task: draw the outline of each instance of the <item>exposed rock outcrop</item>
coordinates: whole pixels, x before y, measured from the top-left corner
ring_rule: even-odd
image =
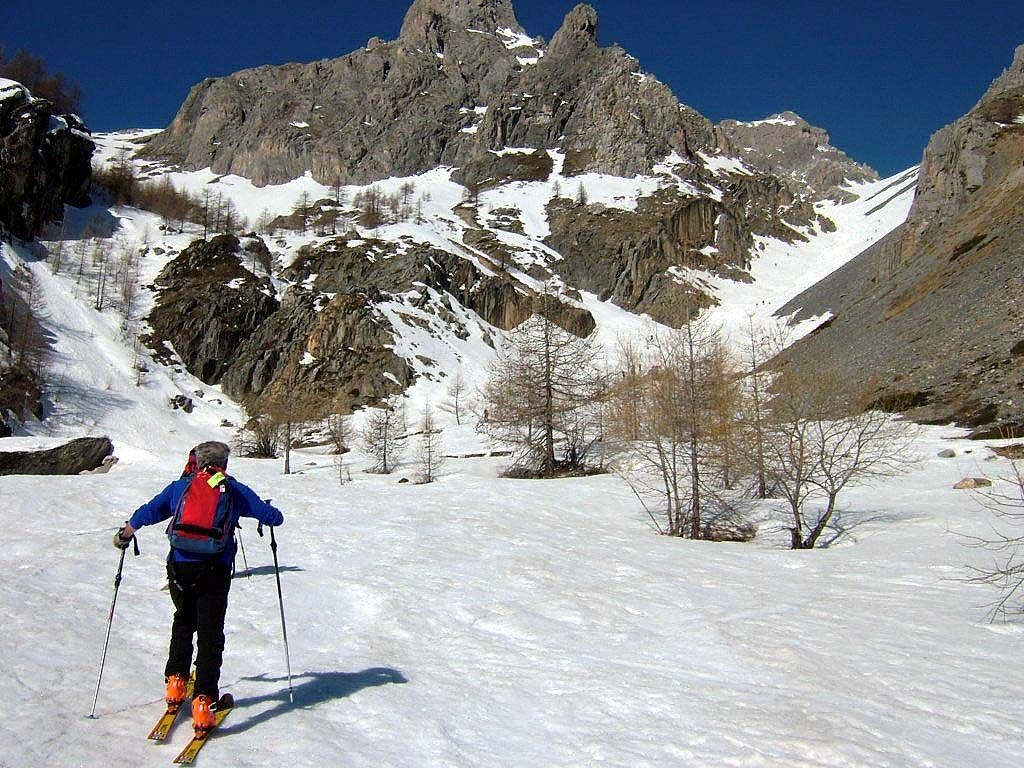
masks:
[[[513,328],[538,309],[575,334],[586,335],[595,325],[575,291],[584,290],[675,326],[714,302],[707,276],[746,280],[756,236],[792,241],[803,238],[817,217],[812,202],[845,180],[875,177],[829,145],[826,133],[787,113],[766,126],[730,123],[717,126],[690,108],[618,46],[599,46],[597,12],[587,4],[573,7],[549,44],[524,34],[509,0],[415,0],[395,41],[370,40],[365,47],[339,59],[252,69],[196,84],[169,128],[150,141],[143,154],[189,168],[241,174],[259,184],[290,181],[308,171],[320,182],[363,184],[449,166],[452,180],[467,187],[467,198],[453,208],[461,224],[445,234],[447,249],[404,240],[396,243],[355,236],[335,240],[303,255],[282,275],[292,286],[258,324],[247,314],[227,345],[195,333],[169,315],[154,324],[194,373],[242,399],[269,398],[294,390],[317,402],[344,393],[357,404],[406,386],[425,369],[396,332],[396,325],[421,323],[437,333],[469,334],[467,312],[488,326],[481,335]],[[643,175],[620,206],[573,204],[557,194],[545,211],[517,209],[514,197],[493,206],[487,191],[510,182],[549,182],[516,189],[547,200],[557,181],[597,172],[628,178]],[[557,301],[539,301],[531,286],[557,276],[567,287]],[[549,229],[545,247],[523,240]]]
[[[470,260],[413,241],[353,240],[338,238],[318,248],[308,248],[281,276],[291,284],[279,303],[268,295],[270,286],[240,266],[238,239],[222,235],[210,242],[197,241],[169,264],[157,279],[158,301],[149,319],[154,332],[148,344],[159,350],[167,340],[190,372],[209,383],[220,383],[226,393],[259,408],[286,401],[308,413],[343,400],[353,407],[376,402],[388,393],[405,390],[415,379],[413,360],[396,352],[397,323],[429,325],[433,331],[465,339],[470,333],[465,314],[467,310],[491,326],[509,331],[537,311],[582,337],[596,326],[590,313],[568,300],[539,298],[500,269],[498,256],[483,269]],[[478,252],[488,254],[481,241]]]
[[[279,309],[273,287],[267,280],[258,278],[242,266],[239,255],[241,250],[239,240],[231,235],[221,235],[209,241],[196,241],[165,267],[156,279],[157,301],[148,318],[152,331],[145,342],[160,355],[169,357],[172,350],[192,373],[207,383],[214,384],[221,382],[241,346]]]
[[[796,226],[808,226],[814,218],[813,208],[773,177],[738,175],[722,185],[720,199],[684,195],[669,187],[641,200],[636,212],[579,204],[558,197],[547,209],[552,234],[545,241],[565,257],[551,266],[567,283],[636,312],[646,313],[659,322],[678,327],[714,302],[703,283],[688,270],[713,273],[739,280],[750,280],[747,271],[754,234],[768,235],[789,241],[804,238],[783,219],[788,219]]]
[[[998,437],[999,429],[1024,429],[1024,357],[1019,352],[1024,336],[1019,296],[1024,295],[1024,163],[1024,45],[1009,68],[966,116],[936,133],[924,154],[918,193],[906,223],[875,246],[782,309],[784,315],[801,309],[800,317],[830,311],[837,315],[827,327],[800,342],[784,358],[793,364],[810,367],[829,359],[848,379],[875,394],[869,399],[889,402],[919,419],[958,423],[980,429],[979,433]]]
[[[57,448],[35,451],[0,452],[0,476],[7,475],[75,475],[95,470],[111,463],[108,458],[113,454],[114,446],[108,437],[92,438],[78,438]]]
[[[91,172],[90,160],[94,147],[83,124],[74,115],[58,115],[49,101],[34,97],[18,83],[0,78],[0,233],[6,231],[23,240],[33,239],[47,223],[62,221],[65,204],[81,206],[89,203],[88,189]]]
[[[774,175],[793,183],[796,189],[808,190],[815,199],[827,198],[844,199],[849,195],[839,188],[847,182],[875,181],[879,177],[874,170],[849,158],[845,153],[831,145],[828,133],[823,129],[811,125],[795,113],[787,111],[759,121],[749,122],[726,120],[716,126],[721,147],[729,154],[742,158],[746,164],[766,174]]]

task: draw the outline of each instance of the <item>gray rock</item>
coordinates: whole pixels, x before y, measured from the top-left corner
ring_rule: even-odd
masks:
[[[119,461],[118,457],[111,455],[103,458],[101,465],[91,470],[82,470],[77,474],[90,474],[94,475],[99,474],[107,474]]]
[[[85,127],[75,115],[58,115],[50,101],[33,97],[28,91],[19,87],[0,91],[0,234],[6,231],[21,239],[29,240],[38,235],[46,224],[63,220],[64,205],[83,206],[89,203],[88,187],[91,175],[91,157],[94,147]]]
[[[157,292],[156,304],[148,318],[152,331],[145,341],[158,357],[171,361],[165,342],[169,342],[189,371],[208,384],[217,384],[222,379],[240,347],[279,308],[272,285],[265,279],[257,278],[241,265],[239,242],[234,236],[222,235],[210,241],[196,241],[165,267],[155,281]]]
[[[95,438],[78,438],[57,448],[35,451],[0,452],[0,475],[75,475],[104,466],[104,461],[114,452],[113,444],[107,437]]]
[[[223,78],[210,78],[194,86],[169,128],[150,142],[142,154],[193,168],[212,167],[216,173],[238,173],[260,185],[291,180],[308,170],[321,182],[363,183],[391,176],[407,176],[442,165],[462,167],[480,163],[488,150],[514,146],[565,150],[569,172],[600,170],[628,175],[647,169],[674,148],[685,156],[715,143],[712,123],[679,103],[666,86],[640,72],[638,63],[618,47],[600,48],[596,42],[596,13],[588,6],[576,6],[541,57],[540,42],[516,45],[526,39],[508,0],[417,0],[409,10],[397,41],[377,42],[339,59],[245,70]]]
[[[445,332],[465,339],[470,332],[450,309],[455,301],[495,327],[508,330],[524,321],[534,312],[540,312],[571,332],[586,336],[596,327],[592,315],[568,301],[542,300],[505,274],[485,274],[471,262],[425,245],[366,240],[351,246],[346,238],[339,238],[319,248],[306,250],[282,275],[293,283],[276,311],[236,351],[221,382],[226,392],[259,407],[288,397],[307,413],[328,409],[340,396],[353,406],[376,403],[382,397],[403,390],[414,382],[409,362],[393,353],[395,332],[375,305],[382,300],[429,285],[432,295],[425,293],[418,308],[434,316]],[[486,254],[489,244],[479,239],[473,246]]]
[[[170,398],[169,403],[170,407],[175,410],[179,409],[187,413],[191,413],[194,409],[194,403],[192,399],[186,396],[178,394],[177,396]]]
[[[957,490],[970,489],[975,489],[985,487],[990,487],[993,485],[992,481],[986,478],[979,478],[972,477],[961,480],[952,487]]]
[[[860,182],[878,180],[878,174],[868,166],[855,162],[840,150],[831,145],[827,131],[811,125],[795,113],[787,111],[756,122],[723,121],[716,126],[720,147],[729,154],[742,158],[747,165],[766,174],[777,175],[815,199],[830,198],[842,199],[847,195],[839,187],[847,181]]]

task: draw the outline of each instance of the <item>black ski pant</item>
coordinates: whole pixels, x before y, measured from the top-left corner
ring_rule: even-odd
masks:
[[[231,579],[230,567],[216,558],[207,562],[191,563],[167,563],[171,597],[175,608],[165,675],[189,676],[192,660],[194,634],[197,641],[195,695],[208,695],[215,701],[219,698],[219,681],[225,642],[224,625]]]

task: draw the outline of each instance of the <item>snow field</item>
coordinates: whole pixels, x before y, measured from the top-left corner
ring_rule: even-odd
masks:
[[[239,703],[223,733],[205,749],[203,759],[232,765],[647,766],[1009,766],[1022,758],[1020,625],[985,625],[987,590],[961,582],[963,563],[982,561],[956,535],[984,532],[989,521],[971,494],[949,490],[955,480],[980,469],[974,458],[927,459],[908,477],[849,494],[840,521],[847,531],[830,550],[787,552],[772,527],[785,519],[770,502],[762,511],[762,537],[751,545],[718,545],[653,536],[627,488],[613,476],[545,483],[496,479],[496,459],[449,459],[437,484],[417,486],[359,472],[363,459],[352,457],[354,483],[338,487],[330,457],[302,450],[292,457],[299,474],[283,477],[278,462],[233,459],[232,471],[286,511],[278,537],[296,702],[289,705],[270,551],[249,525],[242,533],[252,577],[233,582],[223,683]],[[105,476],[47,479],[47,494],[34,478],[2,478],[5,497],[19,500],[0,511],[5,537],[0,603],[10,627],[0,640],[12,677],[0,700],[7,713],[0,728],[12,764],[111,765],[103,750],[115,739],[120,765],[161,765],[175,748],[146,744],[144,734],[161,710],[162,668],[170,621],[170,598],[162,592],[165,543],[159,527],[143,529],[141,558],[127,558],[96,721],[88,720],[118,554],[108,543],[115,525],[177,473],[180,457],[168,452],[158,459],[123,462]],[[921,443],[925,457],[946,446],[981,454],[985,449],[931,428]],[[445,432],[449,452],[470,446],[469,432],[452,429]],[[12,535],[25,519],[46,521],[39,536]],[[980,467],[997,475],[1002,460]]]

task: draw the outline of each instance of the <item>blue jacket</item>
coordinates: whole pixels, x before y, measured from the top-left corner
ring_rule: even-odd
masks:
[[[219,558],[229,565],[234,561],[237,546],[233,531],[239,517],[249,517],[271,526],[281,525],[283,521],[283,514],[269,503],[260,499],[252,489],[229,476],[226,482],[227,491],[231,496],[231,523],[232,535],[224,551],[214,556]],[[185,477],[170,484],[158,495],[135,511],[128,523],[135,529],[165,521],[173,516],[181,498],[191,482],[191,477]],[[186,552],[171,547],[168,557],[169,562],[194,562],[206,560],[209,556]]]

